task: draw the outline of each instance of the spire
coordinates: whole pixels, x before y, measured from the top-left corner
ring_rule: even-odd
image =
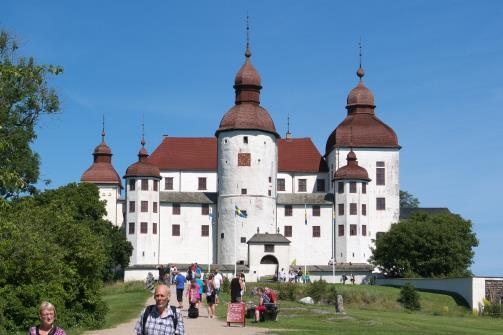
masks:
[[[249,17],[247,14],[246,19],[246,40],[245,63],[238,72],[235,78],[235,83],[234,87],[236,95],[235,104],[245,103],[252,103],[259,104],[260,100],[261,78],[257,71],[253,66],[251,62],[250,39],[250,32]]]
[[[105,133],[105,117],[103,113],[102,118],[102,130],[101,135],[102,139],[102,143],[104,143]]]
[[[362,47],[361,38],[360,36],[359,47],[359,67],[357,71],[357,75],[360,79],[361,82],[364,75],[364,71],[362,67]]]
[[[139,160],[140,161],[144,161],[148,157],[148,153],[145,147],[146,142],[144,138],[144,123],[142,120],[142,130],[141,145],[142,146],[138,154]]]
[[[290,116],[288,112],[287,123],[287,129],[286,138],[287,140],[292,138],[292,135],[290,131]]]

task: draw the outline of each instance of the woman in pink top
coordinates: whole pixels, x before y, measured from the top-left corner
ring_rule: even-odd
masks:
[[[196,305],[197,308],[199,308],[200,294],[200,288],[198,284],[196,283],[194,279],[193,278],[190,282],[189,289],[188,289],[186,294],[188,298],[190,306],[191,305]]]
[[[39,308],[40,325],[32,327],[29,330],[28,335],[66,335],[65,331],[61,328],[54,325],[54,322],[56,318],[56,311],[54,305],[49,302],[42,302]]]

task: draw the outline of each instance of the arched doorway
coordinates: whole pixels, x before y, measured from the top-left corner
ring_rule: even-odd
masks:
[[[273,264],[278,265],[279,263],[276,257],[272,255],[266,255],[261,259],[260,264]]]
[[[278,271],[279,264],[278,260],[275,256],[271,255],[264,255],[260,261],[260,276],[273,276],[277,275]]]

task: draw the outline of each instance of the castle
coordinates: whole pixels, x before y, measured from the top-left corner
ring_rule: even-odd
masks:
[[[124,280],[144,279],[147,272],[153,272],[158,264],[186,264],[194,262],[201,264],[218,264],[221,271],[233,272],[236,267],[247,272],[250,278],[272,274],[279,269],[295,264],[309,267],[309,271],[320,274],[349,271],[361,274],[360,279],[373,270],[368,261],[372,240],[399,220],[399,145],[395,131],[376,116],[373,93],[363,84],[364,73],[361,64],[357,71],[359,82],[347,96],[347,115],[328,137],[324,154],[320,154],[310,138],[293,138],[289,132],[281,139],[269,114],[260,104],[261,78],[251,61],[251,53],[247,44],[244,64],[235,76],[235,104],[222,118],[214,137],[191,138],[183,137],[166,137],[150,156],[142,140],[137,162],[129,166],[124,176],[124,186],[111,161],[112,152],[105,142],[102,131],[102,141],[94,150],[94,162],[81,177],[81,181],[98,184],[101,199],[106,201],[107,217],[114,225],[122,226],[134,249]],[[121,189],[125,188],[125,197],[121,198]],[[336,266],[328,266],[335,258]]]

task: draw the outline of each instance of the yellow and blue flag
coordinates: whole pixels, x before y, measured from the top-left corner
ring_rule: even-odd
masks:
[[[235,207],[235,215],[239,216],[243,218],[247,218],[247,214],[246,211],[242,211],[236,204]]]
[[[307,206],[305,203],[305,225],[307,225],[308,224],[307,219]]]

